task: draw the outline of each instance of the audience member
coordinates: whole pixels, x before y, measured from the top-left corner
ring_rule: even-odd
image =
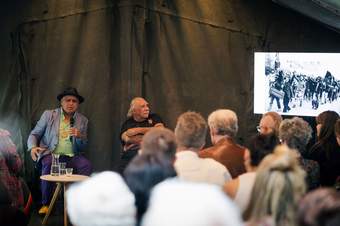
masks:
[[[199,114],[195,112],[186,112],[179,116],[175,130],[175,134],[178,146],[176,156],[176,160],[174,165],[179,177],[188,181],[212,183],[221,186],[227,181],[231,179],[231,177],[227,169],[220,163],[210,158],[200,158],[198,155],[198,151],[204,147],[207,129],[207,125],[203,117]]]
[[[281,122],[279,133],[279,137],[282,143],[286,144],[290,148],[296,150],[298,154],[298,159],[302,168],[306,171],[306,179],[308,190],[314,189],[320,186],[320,168],[319,164],[315,161],[306,159],[304,157],[306,154],[306,147],[308,143],[312,136],[312,130],[308,123],[301,118],[295,117],[291,119],[286,119]]]
[[[223,193],[217,186],[206,184],[185,182],[180,180],[173,179],[161,183],[155,187],[152,193],[150,201],[150,205],[142,221],[142,226],[224,226],[240,226],[242,225],[239,212],[237,208]]]
[[[137,209],[137,225],[139,225],[140,220],[147,208],[150,194],[151,190],[155,185],[168,178],[177,176],[176,172],[173,166],[173,162],[168,159],[161,153],[149,153],[136,156],[128,165],[124,172],[124,177],[126,182],[128,186],[135,196],[135,202]]]
[[[155,154],[160,153],[164,154],[166,158],[173,162],[175,160],[175,156],[177,147],[176,140],[174,133],[170,130],[166,128],[160,127],[158,128],[153,128],[148,132],[143,137],[141,145],[140,154]]]
[[[13,206],[13,203],[12,198],[8,192],[8,190],[5,186],[1,180],[0,182],[0,225],[5,226],[25,226],[28,224],[28,220],[26,216],[23,211],[18,208]]]
[[[275,226],[297,226],[296,217],[297,205],[305,190],[305,180],[304,182],[305,172],[300,167],[295,153],[285,145],[281,145],[276,148],[273,153],[266,156],[260,164],[257,173],[249,204],[244,214],[244,218],[250,225],[254,225],[254,222],[259,222],[266,221],[268,217],[273,221]]]
[[[23,165],[15,145],[12,141],[10,137],[10,133],[6,130],[0,129],[0,181],[2,182],[8,193],[10,198],[12,207],[17,208],[23,209],[24,205],[24,198],[22,186],[19,176],[19,172],[21,171]]]
[[[339,147],[340,145],[340,119],[338,119],[335,125],[335,133],[338,145]]]
[[[309,193],[302,199],[299,205],[298,218],[299,226],[339,226],[340,222],[340,193],[330,188],[320,188]]]
[[[67,207],[68,214],[72,223],[77,226],[135,226],[135,220],[136,210],[134,204],[135,201],[134,196],[129,189],[120,175],[114,172],[107,171],[105,172],[99,173],[84,181],[70,186],[70,188],[66,191]]]
[[[336,179],[340,174],[340,146],[338,145],[334,131],[335,124],[339,117],[337,113],[333,111],[325,111],[320,114],[316,117],[317,127],[316,125],[317,133],[317,141],[311,148],[309,154],[310,154],[310,158],[318,162],[320,166],[320,177],[322,186],[334,186]]]
[[[208,123],[210,131],[210,135],[213,146],[205,149],[199,152],[199,156],[202,158],[212,158],[224,165],[230,173],[233,179],[241,174],[246,172],[243,162],[243,158],[245,150],[245,148],[239,145],[235,142],[235,138],[238,131],[238,121],[236,113],[230,110],[226,109],[221,109],[213,112],[209,115],[208,119]]]
[[[338,119],[335,126],[335,133],[338,145],[339,147],[340,145],[340,119]],[[340,176],[339,174],[336,178],[335,187],[339,192],[340,190]]]
[[[257,128],[258,132],[262,134],[265,134],[274,133],[277,137],[279,133],[279,127],[282,120],[282,116],[275,112],[268,112],[264,114],[263,114],[258,127]]]
[[[228,182],[224,186],[224,190],[235,202],[240,208],[242,212],[245,210],[249,202],[250,197],[253,186],[255,181],[256,173],[257,168],[263,158],[267,155],[273,152],[274,148],[279,143],[277,137],[273,134],[263,135],[265,134],[257,134],[251,138],[248,147],[245,152],[244,158],[244,162],[247,172],[239,176],[239,177]]]

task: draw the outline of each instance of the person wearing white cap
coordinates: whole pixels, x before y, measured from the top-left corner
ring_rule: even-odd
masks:
[[[152,193],[148,209],[142,220],[142,226],[217,226],[241,226],[242,223],[239,211],[235,205],[221,190],[218,186],[209,184],[189,182],[177,179],[170,179],[157,185],[154,189]]]
[[[134,204],[135,200],[133,193],[129,189],[120,175],[114,172],[107,171],[95,175],[89,179],[80,183],[72,185],[66,192],[67,206],[67,210],[72,223],[77,226],[134,226],[136,221],[135,219],[136,209]]]

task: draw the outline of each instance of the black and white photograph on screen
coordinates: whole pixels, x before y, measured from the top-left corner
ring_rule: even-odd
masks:
[[[332,110],[340,113],[340,54],[332,53],[255,53],[254,104],[254,113],[263,113],[269,111],[274,111],[284,115],[292,115],[315,116],[324,111],[328,110]]]

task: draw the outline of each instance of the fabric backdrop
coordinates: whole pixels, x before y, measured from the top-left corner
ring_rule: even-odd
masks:
[[[65,86],[74,86],[85,98],[85,102],[81,104],[80,111],[89,118],[89,144],[86,155],[93,163],[95,170],[116,169],[119,159],[120,146],[119,137],[120,126],[125,119],[131,98],[143,95],[149,102],[153,111],[160,114],[169,128],[173,129],[176,123],[176,118],[183,112],[189,110],[200,112],[204,117],[217,108],[228,108],[233,110],[239,115],[239,130],[238,139],[241,144],[254,132],[260,116],[253,114],[253,63],[254,51],[307,51],[340,52],[340,35],[335,32],[312,20],[267,0],[198,0],[194,1],[176,0],[149,0],[141,1],[123,0],[119,1],[41,0],[26,3],[21,5],[16,1],[4,6],[1,23],[2,36],[0,42],[3,48],[0,77],[0,106],[1,126],[10,129],[25,161],[25,172],[28,179],[32,173],[33,166],[25,146],[28,134],[44,110],[58,107],[56,96]]]

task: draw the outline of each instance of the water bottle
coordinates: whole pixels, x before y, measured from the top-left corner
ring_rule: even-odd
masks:
[[[60,174],[59,156],[59,154],[52,154],[52,161],[50,174],[53,176],[59,176]]]

